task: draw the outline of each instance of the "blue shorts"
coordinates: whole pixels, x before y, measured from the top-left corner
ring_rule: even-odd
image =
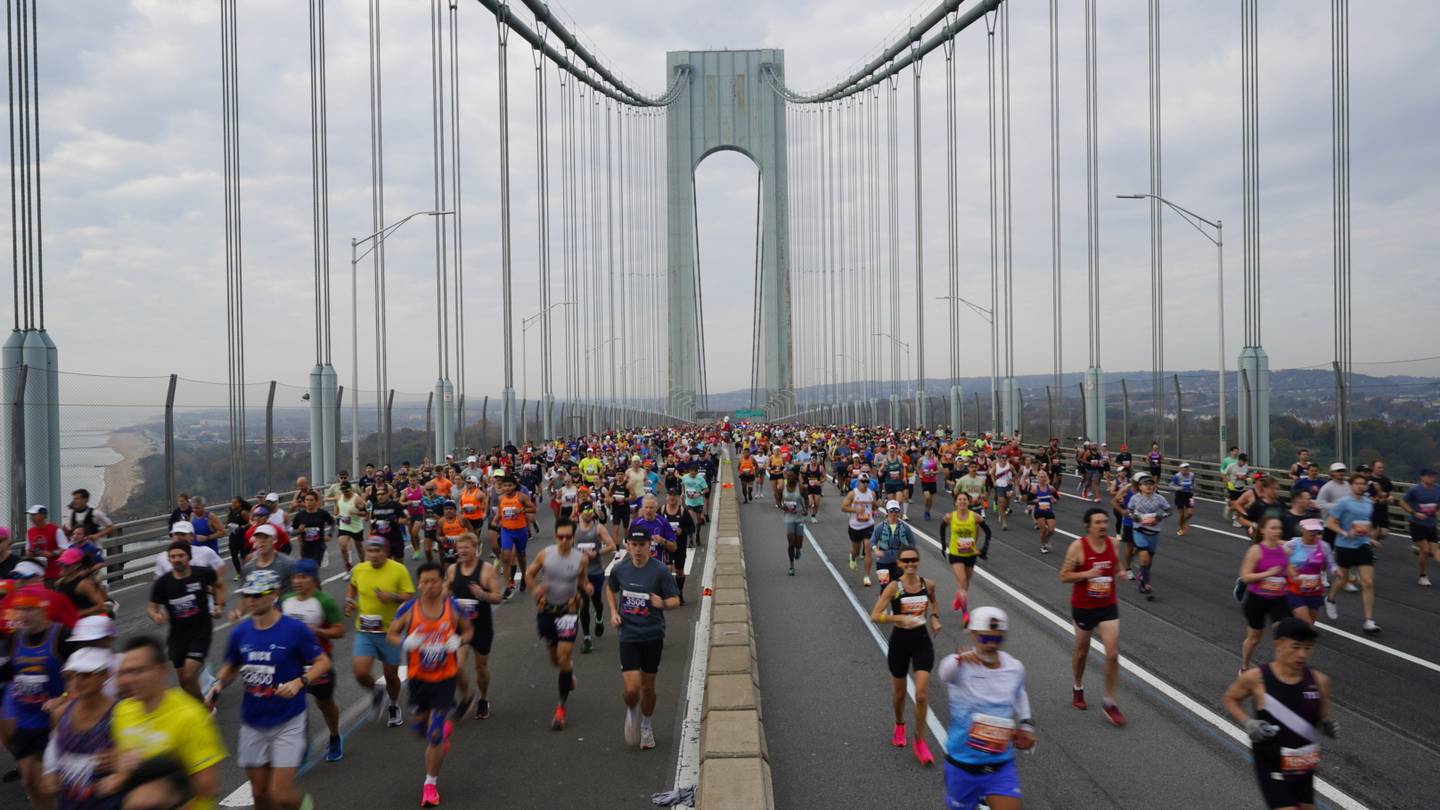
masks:
[[[500,543],[503,551],[515,550],[519,553],[525,553],[529,537],[528,528],[514,529],[502,528],[500,530]]]
[[[366,632],[356,632],[352,654],[352,658],[359,658],[366,657],[378,659],[384,664],[398,666],[401,662],[400,652],[399,648],[388,641],[384,633]]]
[[[1021,793],[1015,761],[1011,759],[990,773],[972,774],[948,761],[945,762],[944,775],[946,794],[946,807],[952,810],[973,810],[983,800],[991,796],[1021,798]]]
[[[1153,554],[1158,551],[1159,538],[1159,534],[1148,534],[1138,530],[1133,531],[1133,543],[1137,549],[1145,550]]]

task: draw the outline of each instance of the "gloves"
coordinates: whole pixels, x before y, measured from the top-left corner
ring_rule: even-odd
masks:
[[[458,651],[461,646],[461,639],[459,635],[451,634],[447,639],[445,643],[445,648],[447,652],[452,653]]]
[[[412,633],[407,635],[402,644],[402,649],[406,652],[411,652],[419,648],[423,642],[421,635],[417,633]]]
[[[1254,718],[1245,720],[1244,727],[1253,742],[1264,742],[1274,737],[1279,732],[1279,726]]]
[[[1321,722],[1321,727],[1322,731],[1327,737],[1334,738],[1338,737],[1339,726],[1338,722],[1332,719],[1326,719]]]

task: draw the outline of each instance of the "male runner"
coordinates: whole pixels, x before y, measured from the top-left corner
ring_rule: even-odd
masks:
[[[526,548],[528,543],[530,521],[536,510],[535,502],[526,494],[519,491],[518,484],[513,477],[496,474],[500,482],[500,493],[496,520],[499,524],[500,546],[503,557],[503,576],[506,587],[505,598],[514,593],[516,576],[527,566]],[[522,590],[526,587],[522,578],[519,585]],[[599,460],[589,456],[593,460],[598,464]]]
[[[848,531],[851,547],[849,558],[849,567],[852,571],[856,570],[858,560],[864,555],[866,575],[864,584],[869,585],[868,573],[871,567],[870,552],[868,541],[875,524],[874,518],[876,498],[868,473],[861,472],[856,480],[853,488],[846,492],[841,504],[841,511],[849,515],[848,522]]]
[[[455,717],[461,718],[467,713],[471,701],[469,682],[464,670],[466,656],[473,658],[475,675],[475,720],[489,719],[490,714],[488,657],[491,651],[494,637],[492,608],[502,600],[503,591],[493,564],[480,556],[479,540],[474,533],[467,532],[458,537],[456,543],[456,561],[448,568],[446,577],[461,618],[471,621],[472,633],[470,640],[461,650],[457,680],[460,697],[456,705]]]
[[[672,577],[664,565],[651,557],[652,534],[643,528],[630,530],[626,538],[627,555],[612,567],[606,592],[612,625],[619,630],[621,664],[626,710],[624,737],[627,745],[638,745],[642,751],[656,746],[651,718],[656,704],[655,682],[663,650],[665,627],[664,611],[679,608],[679,594]]]
[[[6,641],[10,643],[9,660],[5,665],[10,676],[3,697],[3,723],[9,737],[7,744],[14,754],[23,787],[32,804],[40,809],[54,807],[51,798],[43,789],[43,760],[51,734],[51,718],[46,709],[47,703],[62,696],[66,690],[62,669],[67,653],[67,629],[50,618],[51,599],[62,598],[39,584],[20,588],[8,601],[16,614],[13,638]]]
[[[415,590],[409,572],[402,563],[389,559],[387,542],[381,537],[370,537],[364,543],[365,561],[351,569],[343,615],[358,614],[355,623],[356,635],[352,653],[352,669],[355,680],[365,690],[370,692],[375,719],[379,720],[386,705],[385,700],[388,692],[389,701],[387,727],[397,727],[403,724],[399,709],[400,681],[399,674],[400,650],[388,640],[386,634],[399,606],[409,600]],[[371,675],[376,658],[381,662],[385,683],[381,686]]]
[[[167,551],[171,571],[157,578],[152,585],[147,614],[156,625],[169,624],[167,643],[169,658],[175,669],[180,686],[193,697],[199,699],[201,694],[199,675],[209,651],[214,617],[221,616],[226,600],[226,585],[211,568],[190,566],[192,547],[189,543],[176,540]]]
[[[524,573],[538,607],[537,626],[539,635],[548,648],[551,665],[559,670],[558,685],[559,698],[551,722],[551,730],[563,730],[567,722],[566,704],[570,693],[575,687],[572,655],[578,628],[581,593],[588,595],[594,590],[587,576],[587,556],[575,547],[575,525],[569,522],[560,522],[555,525],[555,545],[541,550]]]
[[[318,563],[311,559],[302,559],[296,563],[291,579],[292,590],[282,598],[281,609],[283,613],[304,623],[311,631],[327,656],[332,655],[333,641],[343,637],[345,632],[342,612],[337,602],[320,587]],[[313,697],[330,733],[325,761],[334,762],[343,758],[343,742],[340,735],[338,707],[334,700],[335,683],[333,663],[328,672],[318,675],[311,673],[307,691]]]
[[[1114,701],[1119,671],[1119,620],[1115,581],[1118,565],[1114,541],[1109,535],[1109,516],[1103,509],[1096,507],[1086,510],[1084,517],[1085,536],[1072,542],[1067,550],[1059,575],[1061,582],[1072,585],[1071,603],[1075,637],[1072,659],[1074,681],[1072,704],[1076,709],[1088,709],[1084,694],[1083,678],[1093,633],[1098,630],[1105,652],[1105,694],[1102,707],[1107,719],[1116,726],[1124,726],[1127,721]]]
[[[1428,562],[1432,554],[1440,563],[1440,545],[1437,541],[1436,516],[1440,503],[1440,489],[1436,483],[1437,477],[1435,469],[1425,468],[1420,471],[1418,483],[1408,489],[1398,503],[1401,509],[1408,515],[1409,531],[1418,561],[1420,586],[1429,587],[1431,583],[1427,571]]]
[[[1338,619],[1338,610],[1335,599],[1343,585],[1348,582],[1351,571],[1357,572],[1365,618],[1362,628],[1367,634],[1380,633],[1380,626],[1373,620],[1374,604],[1374,550],[1380,547],[1380,541],[1372,536],[1373,503],[1367,495],[1368,481],[1364,475],[1356,473],[1349,478],[1350,494],[1334,502],[1329,509],[1326,525],[1335,535],[1336,574],[1325,606],[1327,617],[1333,620]]]
[[[300,509],[294,512],[291,519],[291,533],[300,538],[300,553],[302,558],[313,560],[318,564],[323,560],[328,542],[336,524],[334,517],[326,510],[321,507],[320,493],[312,489],[304,495]]]

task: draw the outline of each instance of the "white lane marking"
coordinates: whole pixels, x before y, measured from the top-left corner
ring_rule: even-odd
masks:
[[[827,568],[863,624],[869,631],[883,655],[888,654],[888,643],[873,622],[869,611],[865,610],[839,572],[816,540],[808,526],[802,526],[810,546]],[[935,712],[931,711],[927,715],[927,725],[936,745],[941,749],[942,757],[949,753],[946,744],[946,731],[937,718]],[[907,675],[907,692],[913,704],[915,694],[915,686],[913,677]]]
[[[711,501],[706,557],[701,585],[699,613],[692,636],[692,650],[686,694],[686,708],[679,741],[674,784],[676,789],[698,784],[700,763],[699,752],[705,685],[708,674],[708,651],[710,635],[710,619],[713,597],[705,597],[705,591],[713,587],[715,572],[715,557],[718,530],[715,518],[719,497]],[[685,573],[688,578],[695,555],[687,555]],[[724,463],[729,463],[729,453],[726,449]]]
[[[1250,743],[1248,735],[1214,711],[1202,705],[1165,681],[1122,655],[1120,659],[1120,666],[1197,717],[1209,723],[1240,745],[1248,748]],[[1075,631],[1073,624],[1057,613],[1042,605],[987,570],[976,566],[974,573],[1003,591],[1015,600],[1050,622],[1073,635]],[[1315,789],[1338,806],[1350,810],[1363,810],[1364,805],[1328,781],[1315,777],[1314,782]],[[938,551],[943,548],[937,540],[912,525],[911,531],[926,540]],[[1098,639],[1092,637],[1091,649],[1104,652]]]
[[[248,780],[230,794],[220,801],[220,806],[225,807],[245,808],[253,806],[254,802],[252,789]]]

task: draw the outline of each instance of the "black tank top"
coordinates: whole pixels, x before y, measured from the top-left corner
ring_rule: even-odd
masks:
[[[1318,726],[1321,721],[1320,713],[1321,701],[1317,680],[1309,667],[1304,668],[1300,681],[1294,684],[1285,683],[1275,676],[1270,664],[1260,666],[1262,674],[1267,704],[1274,700],[1313,726]],[[1309,745],[1314,741],[1295,732],[1263,706],[1256,714],[1257,718],[1277,725],[1281,728],[1276,736],[1264,742],[1255,744],[1255,754],[1279,757],[1281,748],[1297,749]]]
[[[929,590],[925,580],[922,576],[919,590],[915,592],[906,591],[903,581],[897,581],[897,587],[896,592],[891,601],[891,613],[896,616],[905,615],[916,615],[925,617],[929,600]],[[905,628],[897,625],[892,630],[892,634],[917,634],[924,635],[929,631],[925,625],[915,628]]]
[[[55,589],[70,599],[77,611],[83,611],[96,605],[91,599],[77,592],[81,577],[69,580],[60,580],[55,583]]]
[[[479,559],[473,572],[468,575],[464,574],[461,565],[457,562],[451,589],[452,595],[461,607],[462,615],[470,620],[477,636],[492,631],[492,618],[491,604],[475,598],[475,594],[470,589],[470,584],[480,584],[481,575],[487,562]]]

